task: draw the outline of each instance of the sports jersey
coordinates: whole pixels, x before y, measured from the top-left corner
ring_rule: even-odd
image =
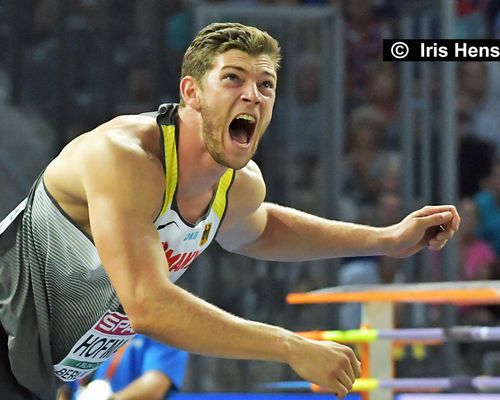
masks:
[[[30,194],[0,225],[0,322],[8,337],[8,353],[11,370],[18,383],[43,399],[54,400],[56,388],[63,383],[83,377],[98,367],[135,335],[101,262],[92,238],[77,225],[60,207],[45,186],[42,174],[34,185]],[[176,199],[178,171],[177,148],[179,133],[177,122],[178,104],[163,104],[156,115],[164,151],[166,188],[161,211],[154,223],[159,233],[168,263],[172,282],[178,279],[200,253],[205,250],[215,236],[225,213],[228,193],[234,177],[234,170],[228,169],[219,182],[205,214],[194,225],[186,222],[178,210]]]
[[[121,391],[134,381],[148,372],[153,371],[161,372],[170,379],[171,386],[164,398],[166,398],[179,391],[183,382],[188,362],[188,353],[184,351],[164,344],[156,341],[143,335],[138,334],[131,341],[121,356],[116,366],[113,366],[114,360],[111,358],[95,371],[92,380],[108,380],[114,393]],[[78,392],[78,383],[73,385],[74,392]],[[74,394],[73,399],[78,398]]]

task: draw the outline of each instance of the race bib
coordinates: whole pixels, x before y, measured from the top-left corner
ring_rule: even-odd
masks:
[[[136,334],[132,329],[127,316],[116,312],[112,312],[108,310],[99,320],[95,325],[84,334],[72,348],[67,356],[60,362],[53,366],[54,374],[60,379],[65,382],[69,382],[84,377],[100,366],[120,348],[133,338]]]

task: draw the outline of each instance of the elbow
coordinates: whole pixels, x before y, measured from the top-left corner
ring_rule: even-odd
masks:
[[[129,320],[132,330],[136,333],[142,334],[150,336],[154,336],[158,323],[158,317],[160,309],[164,307],[165,300],[161,298],[165,292],[165,288],[159,288],[155,284],[154,287],[145,288],[141,289],[136,287],[133,292],[121,297],[121,301],[126,314]]]
[[[148,323],[145,319],[144,317],[139,314],[133,313],[131,313],[127,311],[127,315],[131,326],[131,328],[134,332],[138,334],[147,335],[150,329],[148,329]]]
[[[131,303],[129,302],[124,308],[132,329],[135,333],[147,335],[151,329],[147,311],[147,306],[141,301],[135,301]]]

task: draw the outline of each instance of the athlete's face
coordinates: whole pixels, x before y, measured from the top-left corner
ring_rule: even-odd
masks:
[[[258,144],[271,119],[275,96],[275,91],[277,78],[273,62],[269,56],[265,55],[253,56],[236,49],[232,49],[215,57],[213,68],[205,75],[200,89],[201,97],[202,132],[206,148],[212,156],[219,164],[236,169],[240,169],[246,165],[256,152]]]

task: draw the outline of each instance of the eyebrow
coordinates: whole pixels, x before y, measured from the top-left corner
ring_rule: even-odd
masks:
[[[221,71],[227,69],[235,69],[245,73],[248,72],[246,69],[236,65],[227,64],[229,65],[224,65],[221,69]],[[263,74],[268,76],[276,80],[277,78],[276,74],[274,72],[270,72],[268,69],[262,71]]]

